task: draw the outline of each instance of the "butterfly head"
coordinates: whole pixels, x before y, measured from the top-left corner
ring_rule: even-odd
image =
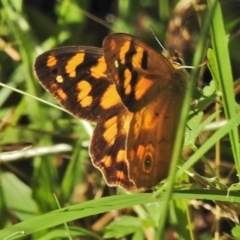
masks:
[[[183,65],[183,61],[182,60],[179,56],[176,50],[173,50],[173,51],[170,61],[175,69],[177,69],[181,66]]]

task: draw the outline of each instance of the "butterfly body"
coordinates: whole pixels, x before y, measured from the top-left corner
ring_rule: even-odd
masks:
[[[139,39],[127,34],[111,34],[103,42],[103,49],[88,47],[69,47],[57,49],[47,52],[38,57],[35,63],[35,71],[41,83],[59,102],[65,108],[74,116],[86,119],[97,123],[91,142],[90,153],[93,164],[100,169],[109,185],[119,185],[128,189],[143,188],[148,189],[155,185],[167,175],[169,167],[179,118],[187,83],[187,74],[184,69],[180,69],[164,57],[153,50]]]

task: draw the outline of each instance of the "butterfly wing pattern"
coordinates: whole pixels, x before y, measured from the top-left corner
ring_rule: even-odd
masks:
[[[89,150],[93,164],[102,171],[103,175],[110,186],[121,186],[130,190],[137,188],[149,189],[155,185],[167,175],[179,118],[187,83],[187,74],[184,69],[180,69],[140,40],[128,34],[117,33],[107,36],[103,42],[103,49],[91,47],[65,47],[45,52],[36,59],[34,67],[37,76],[42,86],[57,99],[60,104],[73,115],[97,123],[91,142]]]
[[[41,84],[49,93],[53,95],[60,104],[74,116],[78,118],[82,118],[97,123],[90,145],[90,154],[94,165],[101,170],[107,182],[111,186],[121,186],[127,189],[133,189],[134,185],[129,179],[128,174],[125,149],[126,137],[132,115],[123,105],[116,91],[115,85],[111,81],[106,69],[106,64],[104,59],[102,49],[91,47],[64,47],[45,52],[36,59],[34,66],[35,72]]]

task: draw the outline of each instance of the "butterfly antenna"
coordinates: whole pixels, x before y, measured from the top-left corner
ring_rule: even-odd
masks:
[[[179,66],[178,69],[186,69],[186,68],[190,69],[194,69],[195,67],[191,66]],[[201,64],[196,67],[198,67],[202,67],[206,65],[207,65],[208,61],[207,59],[206,61],[205,61]]]
[[[150,23],[149,26],[154,37],[163,50],[166,52],[166,50],[161,43],[157,37],[154,31],[153,30],[152,26],[151,25]]]

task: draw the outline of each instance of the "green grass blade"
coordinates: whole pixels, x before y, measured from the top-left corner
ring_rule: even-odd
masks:
[[[158,236],[163,236],[163,234],[167,217],[169,200],[171,200],[171,194],[176,176],[176,172],[179,158],[182,148],[182,141],[184,134],[188,113],[190,106],[190,102],[195,84],[200,68],[196,67],[198,68],[193,69],[188,86],[188,90],[186,93],[178,128],[175,145],[174,147],[173,154],[171,162],[171,167],[169,172],[168,183],[164,202],[163,211],[159,220]],[[200,64],[204,51],[206,40],[208,36],[208,27],[211,20],[212,14],[215,8],[213,7],[209,9],[205,18],[205,21],[199,44],[196,50],[193,63],[194,66],[198,66]]]
[[[215,74],[218,78],[217,80],[219,84],[222,94],[224,110],[227,119],[230,120],[236,115],[235,100],[234,88],[229,53],[228,47],[228,43],[224,27],[223,20],[220,3],[217,3],[216,11],[214,12],[213,19],[210,26],[211,35],[211,39],[214,53],[214,61],[217,72]],[[240,156],[238,138],[239,140],[237,125],[236,125],[230,130],[229,135],[233,154],[235,161],[236,167],[239,174],[240,172]],[[207,4],[211,7],[213,1],[209,0]]]
[[[52,227],[77,219],[110,211],[124,208],[129,207],[134,205],[152,203],[162,201],[166,198],[163,196],[158,199],[152,197],[152,194],[146,193],[143,194],[138,194],[126,195],[107,197],[95,200],[89,201],[79,204],[74,205],[50,212],[46,214],[36,217],[15,225],[6,228],[0,231],[0,239],[4,239],[15,233],[19,233],[19,234],[12,237],[11,240],[16,239],[21,237],[20,232],[24,232],[25,236],[39,231],[45,229]],[[240,195],[236,192],[232,192],[228,195],[227,191],[201,190],[186,190],[173,193],[173,199],[206,199],[218,201],[231,201],[232,205],[234,203],[240,202]]]

